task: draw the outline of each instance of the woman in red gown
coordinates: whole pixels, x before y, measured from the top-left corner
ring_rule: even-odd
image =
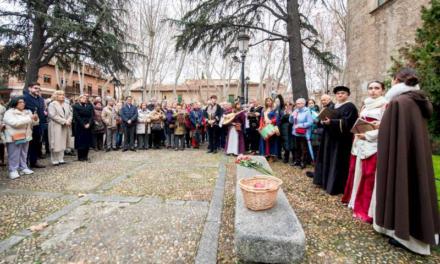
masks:
[[[349,174],[342,200],[343,203],[347,203],[349,208],[353,208],[353,216],[360,219],[365,222],[372,223],[372,217],[368,214],[370,208],[375,181],[375,177],[377,158],[377,144],[378,128],[361,134],[356,134],[351,152]],[[378,126],[382,118],[387,101],[383,96],[384,90],[384,84],[378,81],[374,81],[368,84],[368,93],[369,97],[365,99],[364,104],[361,110],[359,118],[369,122],[375,123]]]

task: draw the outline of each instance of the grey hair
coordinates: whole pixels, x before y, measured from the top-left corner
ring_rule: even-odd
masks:
[[[294,102],[299,103],[304,103],[305,105],[306,101],[304,98],[299,98]]]

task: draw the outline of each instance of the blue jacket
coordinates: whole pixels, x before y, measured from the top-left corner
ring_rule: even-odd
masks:
[[[305,136],[309,139],[310,139],[311,133],[312,131],[313,119],[312,115],[310,111],[311,110],[306,107],[304,107],[300,109],[295,109],[293,113],[291,115],[289,119],[289,122],[294,125],[293,126],[292,131],[292,135],[297,136],[303,136],[305,135],[297,134],[295,130],[295,125],[298,125],[298,128],[303,128],[307,129]]]
[[[190,113],[190,116],[189,116],[191,123],[193,127],[196,127],[197,123],[200,127],[201,125],[202,127],[203,111],[200,109],[196,110],[192,110]]]
[[[120,113],[120,115],[124,125],[128,125],[128,120],[131,120],[131,124],[129,126],[135,125],[138,117],[138,112],[137,107],[133,105],[129,106],[130,105],[126,104],[121,108]]]
[[[25,105],[25,109],[29,110],[33,113],[37,113],[40,121],[39,126],[43,125],[43,124],[47,123],[47,119],[45,113],[45,104],[44,100],[41,96],[35,97],[33,96],[29,93],[25,93],[24,96]]]

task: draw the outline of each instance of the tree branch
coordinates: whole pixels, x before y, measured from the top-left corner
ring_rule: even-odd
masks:
[[[288,36],[268,30],[264,28],[259,27],[250,25],[244,25],[230,24],[231,26],[239,28],[245,28],[259,30],[265,32],[269,34],[286,40],[287,42],[288,40]]]
[[[252,44],[249,44],[249,48],[250,47],[256,46],[266,41],[277,41],[281,40],[286,41],[288,40],[281,38],[273,38],[269,37]]]
[[[271,1],[275,6],[282,14],[284,17],[288,17],[288,15],[284,8],[277,2],[279,0],[271,0]]]

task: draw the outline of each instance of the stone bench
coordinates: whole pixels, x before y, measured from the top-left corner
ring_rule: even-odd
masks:
[[[305,249],[305,235],[302,226],[282,190],[278,190],[277,203],[273,208],[263,211],[253,211],[246,208],[244,204],[244,200],[238,183],[239,179],[260,175],[257,171],[237,165],[236,207],[235,208],[235,249],[238,257],[244,261],[270,263],[289,263],[300,262],[303,257]],[[252,156],[252,159],[256,160],[262,163],[267,169],[271,169],[265,158],[260,156]]]

